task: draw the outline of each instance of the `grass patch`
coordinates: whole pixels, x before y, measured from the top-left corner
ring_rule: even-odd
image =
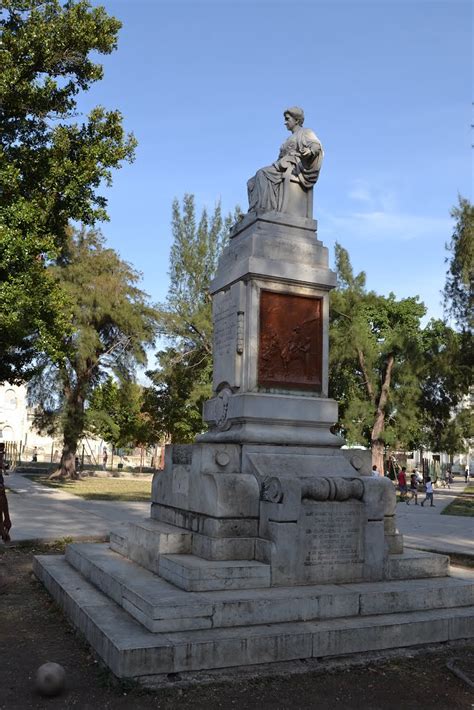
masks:
[[[50,480],[45,476],[30,476],[30,480],[37,484],[43,485],[56,490],[61,490],[83,498],[87,500],[103,500],[133,502],[149,502],[151,498],[151,480],[132,480],[116,478],[101,478],[89,477],[79,480],[62,480],[56,479]]]
[[[461,494],[462,495],[456,497],[441,513],[441,515],[450,515],[470,517],[474,517],[474,485],[468,485]]]

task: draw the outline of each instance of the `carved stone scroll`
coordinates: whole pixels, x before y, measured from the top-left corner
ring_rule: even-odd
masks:
[[[302,485],[302,499],[320,501],[343,501],[351,499],[361,500],[364,493],[364,487],[362,481],[358,479],[340,478],[329,478],[320,477],[308,480],[305,480]]]

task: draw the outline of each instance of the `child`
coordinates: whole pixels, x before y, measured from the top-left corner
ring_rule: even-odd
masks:
[[[425,499],[421,503],[422,508],[427,500],[430,500],[431,506],[429,507],[435,507],[433,503],[433,485],[431,481],[431,478],[429,477],[426,482],[426,495]]]

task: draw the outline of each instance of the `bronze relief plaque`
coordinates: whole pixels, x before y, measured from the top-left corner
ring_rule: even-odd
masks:
[[[321,390],[322,378],[322,298],[280,293],[262,290],[260,294],[260,324],[258,362],[258,385],[266,387],[275,387],[291,389],[302,389]]]

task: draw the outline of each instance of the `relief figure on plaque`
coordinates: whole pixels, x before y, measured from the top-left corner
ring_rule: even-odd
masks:
[[[268,387],[279,387],[318,388],[321,383],[322,337],[321,299],[317,298],[266,291],[262,291],[260,298],[260,326],[258,364],[258,380],[261,385]]]
[[[281,146],[278,158],[272,165],[259,169],[256,174],[247,182],[249,205],[249,212],[260,210],[286,212],[285,197],[292,177],[297,180],[303,190],[311,190],[318,179],[324,155],[321,143],[313,131],[307,128],[303,128],[304,118],[304,110],[298,107],[291,107],[284,111],[285,126],[290,131],[291,135]]]
[[[291,336],[281,350],[281,358],[286,376],[289,374],[290,366],[296,364],[302,365],[303,374],[305,378],[308,376],[310,363],[311,337],[309,330],[315,322],[315,318],[297,325],[293,330]]]

